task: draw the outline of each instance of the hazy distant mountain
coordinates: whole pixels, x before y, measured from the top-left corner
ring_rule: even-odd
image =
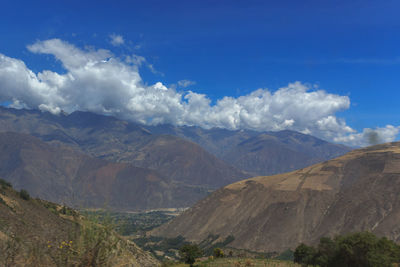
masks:
[[[345,146],[330,143],[309,135],[307,135],[292,131],[281,131],[279,132],[273,132],[263,133],[245,140],[225,153],[223,159],[240,169],[259,175],[269,175],[287,172],[309,166],[313,164],[340,156],[352,149]]]
[[[133,210],[172,207],[186,207],[202,197],[208,193],[205,188],[176,183],[167,176],[152,170],[136,167],[131,164],[109,162],[102,159],[90,157],[67,147],[58,147],[47,144],[34,137],[28,135],[9,132],[10,133],[0,133],[0,176],[9,181],[18,189],[26,189],[34,196],[58,203],[64,203],[77,207],[96,207],[101,208],[108,207],[121,210]]]
[[[62,114],[57,116],[32,110],[18,110],[6,108],[0,108],[0,131],[13,131],[26,133],[34,135],[47,142],[67,144],[93,156],[115,161],[122,161],[131,162],[132,158],[138,166],[148,166],[155,165],[151,162],[139,162],[141,157],[136,154],[137,150],[151,152],[150,147],[144,148],[147,143],[153,148],[157,138],[163,135],[168,135],[178,137],[176,140],[171,137],[166,138],[176,145],[180,142],[184,143],[183,139],[191,141],[199,145],[213,155],[229,164],[254,175],[267,175],[285,172],[304,167],[342,155],[352,149],[342,145],[333,144],[311,136],[292,131],[268,132],[263,133],[247,130],[233,131],[219,128],[205,129],[198,127],[164,125],[148,126],[120,120],[113,117],[77,111],[68,115]],[[168,167],[173,160],[167,154],[164,146],[165,163]],[[230,182],[244,177],[242,173],[237,173]],[[195,176],[198,172],[192,172]],[[223,182],[218,185],[225,185]],[[187,146],[186,142],[183,146]]]
[[[342,155],[352,149],[343,145],[333,144],[309,135],[287,130],[276,132],[268,132],[262,133],[248,130],[232,131],[224,129],[210,129],[208,130],[197,127],[176,127],[168,125],[147,127],[151,132],[161,134],[161,133],[173,135],[188,139],[200,145],[207,150],[230,164],[240,169],[255,175],[268,175],[281,173],[301,168]]]
[[[201,241],[210,234],[219,235],[222,240],[231,234],[236,239],[229,245],[233,247],[266,252],[281,251],[295,247],[301,242],[316,244],[320,237],[346,233],[356,231],[368,230],[396,241],[400,241],[400,201],[399,197],[400,187],[400,142],[375,146],[363,149],[355,150],[341,157],[288,173],[264,177],[258,177],[238,182],[225,187],[213,193],[177,218],[155,230],[152,234],[171,237],[181,235],[192,241]]]
[[[192,141],[198,144],[211,153],[215,155],[222,159],[227,152],[241,143],[247,140],[260,134],[259,132],[247,130],[234,131],[220,128],[204,129],[200,127],[188,126],[157,125],[159,126],[146,126],[152,133],[159,134],[167,134],[181,137]]]

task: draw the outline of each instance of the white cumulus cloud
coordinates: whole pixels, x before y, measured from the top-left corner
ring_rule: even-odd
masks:
[[[399,133],[399,127],[389,126],[373,130],[365,129],[362,133],[358,133],[334,114],[350,107],[350,99],[346,96],[332,94],[320,89],[316,90],[300,82],[295,82],[274,91],[267,89],[259,89],[237,98],[226,96],[212,104],[209,96],[191,91],[176,91],[173,87],[169,88],[160,81],[150,86],[143,82],[139,73],[139,66],[146,62],[144,58],[134,55],[121,59],[108,50],[82,49],[59,39],[51,39],[37,42],[27,47],[32,53],[53,55],[66,70],[64,74],[46,70],[36,73],[29,69],[23,61],[0,54],[0,102],[12,102],[11,106],[19,108],[32,108],[57,114],[63,110],[69,112],[80,110],[112,115],[129,120],[152,125],[163,123],[178,125],[194,125],[206,128],[218,127],[235,130],[246,129],[261,131],[275,131],[288,129],[310,134],[329,140],[356,146],[368,145],[372,139],[380,142],[393,141]],[[182,80],[180,86],[189,85],[190,81]],[[377,132],[377,138],[371,137],[370,131]]]
[[[178,86],[183,87],[181,88],[185,88],[189,86],[197,84],[196,83],[196,82],[189,80],[181,80],[177,82]]]
[[[108,37],[110,37],[110,43],[114,46],[119,46],[124,44],[125,43],[124,39],[122,35],[112,34]]]
[[[400,130],[400,126],[396,127],[391,125],[386,126],[382,128],[378,127],[374,129],[369,128],[365,128],[362,133],[354,133],[344,136],[340,136],[333,138],[333,141],[341,143],[349,144],[355,146],[362,146],[375,145],[380,143],[393,142],[399,134]]]

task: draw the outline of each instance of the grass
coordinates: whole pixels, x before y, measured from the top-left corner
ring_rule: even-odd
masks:
[[[301,265],[294,263],[290,261],[275,260],[271,259],[261,259],[239,258],[222,258],[218,259],[208,260],[204,261],[195,263],[194,266],[201,267],[301,267]],[[168,265],[166,266],[175,267],[187,267],[190,265],[181,263],[175,263],[177,264]]]

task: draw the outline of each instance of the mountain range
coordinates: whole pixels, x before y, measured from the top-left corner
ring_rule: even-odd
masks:
[[[11,182],[16,189],[27,189],[33,196],[59,203],[64,203],[75,207],[110,208],[117,210],[133,210],[178,207],[183,207],[189,204],[196,198],[201,198],[205,193],[195,186],[191,187],[169,180],[167,176],[150,169],[138,167],[128,163],[108,161],[86,155],[66,146],[52,146],[35,137],[25,134],[9,133],[0,133],[0,176]]]
[[[35,136],[49,146],[44,149],[60,156],[50,156],[54,162],[65,153],[76,153],[71,158],[87,157],[83,162],[91,162],[83,167],[66,160],[63,169],[55,173],[53,167],[61,164],[46,164],[47,158],[41,159],[42,152],[37,152],[35,156],[38,163],[28,163],[28,160],[19,160],[18,168],[24,170],[11,174],[9,166],[4,166],[3,177],[14,183],[17,189],[24,186],[34,194],[53,201],[63,201],[71,205],[81,205],[98,206],[110,205],[127,209],[142,209],[168,207],[188,207],[214,190],[231,183],[257,175],[278,173],[302,167],[340,155],[351,149],[347,147],[329,143],[312,136],[290,131],[261,133],[252,131],[232,131],[224,129],[203,129],[198,127],[162,125],[149,126],[117,119],[113,117],[78,111],[68,114],[63,113],[56,115],[41,111],[0,107],[0,132],[12,132]],[[68,189],[56,198],[53,192],[48,192],[38,185],[32,186],[38,181],[50,176],[46,181],[61,179],[63,185]],[[64,169],[83,168],[92,175],[96,171],[96,177],[110,177],[99,179],[89,179],[86,172],[68,173]],[[17,145],[4,147],[0,154],[12,154],[13,149],[20,150],[25,148]],[[74,188],[73,184],[83,184],[92,190],[89,197],[79,198],[79,204],[77,198],[85,192],[85,186]],[[24,144],[28,146],[29,142],[38,143],[28,137],[19,136],[20,139],[28,138]],[[8,144],[7,138],[13,138],[12,134],[3,135],[3,143]],[[33,168],[27,166],[41,166],[39,171],[24,171]],[[109,168],[99,166],[113,166],[114,173],[110,174]],[[117,186],[126,193],[118,193]],[[43,143],[35,148],[44,148]],[[150,183],[148,178],[150,174],[152,178]]]

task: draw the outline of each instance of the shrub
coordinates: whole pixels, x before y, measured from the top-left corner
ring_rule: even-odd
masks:
[[[293,261],[294,259],[294,252],[292,250],[288,249],[289,250],[286,250],[276,257],[276,259],[280,260]]]
[[[213,254],[215,258],[220,258],[224,257],[224,253],[222,249],[220,248],[215,248]]]
[[[26,190],[22,189],[21,189],[19,193],[19,195],[22,199],[27,200],[31,199],[30,198],[30,195],[29,194]]]
[[[5,189],[9,187],[10,188],[12,187],[11,183],[10,183],[5,180],[0,178],[0,184],[3,189]]]
[[[314,248],[306,245],[302,243],[296,249],[294,253],[294,262],[296,263],[313,265],[314,261],[314,258],[316,254],[316,252]]]

